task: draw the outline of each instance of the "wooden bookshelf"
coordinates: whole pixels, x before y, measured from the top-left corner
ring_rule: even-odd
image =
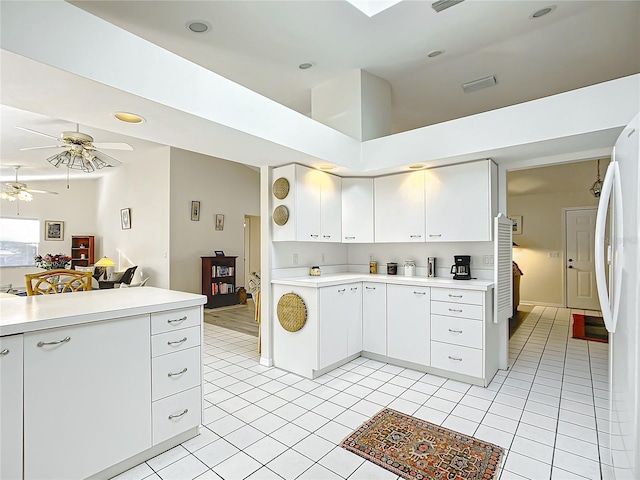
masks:
[[[207,296],[207,301],[206,308],[215,308],[224,306],[235,305],[240,303],[239,297],[236,291],[236,260],[237,256],[214,256],[212,257],[201,257],[202,261],[202,294]]]
[[[71,238],[71,268],[78,266],[90,266],[94,264],[94,236],[84,235],[73,235]]]

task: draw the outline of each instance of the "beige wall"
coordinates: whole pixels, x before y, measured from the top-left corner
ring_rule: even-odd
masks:
[[[513,249],[513,257],[523,272],[520,282],[520,303],[530,303],[565,306],[563,275],[565,266],[564,253],[564,225],[563,208],[574,207],[597,207],[598,200],[588,191],[596,178],[596,160],[583,162],[508,172],[508,215],[522,215],[522,235],[513,235],[513,240],[521,246]],[[601,160],[600,171],[603,178],[609,159]]]
[[[171,280],[169,288],[188,292],[201,293],[201,256],[212,256],[215,250],[223,250],[227,256],[238,256],[236,266],[236,286],[245,286],[244,271],[244,215],[260,215],[260,199],[259,172],[245,165],[203,155],[188,151],[171,148],[170,186],[171,208],[170,243],[170,264]],[[190,212],[192,199],[201,202],[200,221],[191,221]],[[224,229],[220,231],[215,230],[215,214],[224,214]]]

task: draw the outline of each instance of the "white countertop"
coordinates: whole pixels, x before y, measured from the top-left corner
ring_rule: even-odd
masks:
[[[353,273],[340,273],[317,276],[311,276],[291,277],[272,280],[272,284],[316,288],[332,286],[354,282],[371,282],[391,284],[463,289],[468,290],[479,290],[486,291],[494,287],[494,282],[487,280],[453,280],[452,278],[438,277],[429,278],[416,276],[412,277],[408,277],[401,275],[369,274]]]
[[[141,288],[93,290],[84,292],[30,296],[17,296],[0,299],[0,336],[22,333],[48,328],[52,328],[149,313],[169,309],[197,306],[206,303],[206,296],[151,287]]]

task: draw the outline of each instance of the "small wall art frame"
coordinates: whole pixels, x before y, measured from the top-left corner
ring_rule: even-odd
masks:
[[[124,208],[122,209],[121,210],[121,226],[122,230],[131,229],[131,208]]]
[[[518,235],[522,234],[522,225],[523,217],[520,215],[509,215],[508,218],[512,220],[513,224],[512,229],[512,234],[514,235]]]
[[[45,220],[45,241],[64,241],[64,221],[55,221]]]
[[[220,231],[224,230],[224,214],[216,214],[215,221],[215,230]]]
[[[200,215],[200,201],[191,201],[191,221],[199,221]]]

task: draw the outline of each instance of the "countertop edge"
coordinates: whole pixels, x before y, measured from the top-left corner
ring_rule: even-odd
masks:
[[[388,284],[421,286],[441,288],[452,288],[464,290],[476,290],[487,291],[493,289],[495,285],[492,280],[457,280],[442,278],[391,276],[387,275],[373,274],[346,273],[314,277],[292,277],[286,278],[274,279],[270,282],[275,285],[283,285],[313,288],[320,288],[355,282],[383,283]]]

